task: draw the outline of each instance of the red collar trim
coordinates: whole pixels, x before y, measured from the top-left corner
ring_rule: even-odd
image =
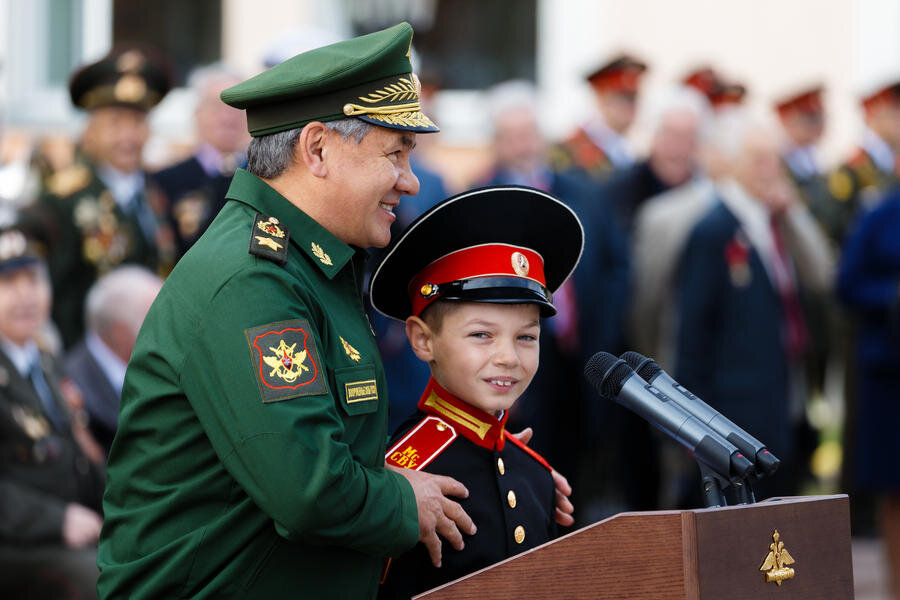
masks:
[[[492,450],[502,450],[505,442],[505,423],[508,417],[509,411],[504,411],[504,416],[500,419],[455,397],[440,386],[434,379],[430,378],[418,404],[418,408],[425,413],[435,415],[454,425],[461,434],[472,442],[481,447]]]

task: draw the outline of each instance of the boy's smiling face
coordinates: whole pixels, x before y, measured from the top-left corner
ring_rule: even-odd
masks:
[[[407,319],[407,332],[414,351],[419,358],[429,363],[434,379],[446,390],[461,400],[492,414],[509,409],[530,383],[538,367],[539,359],[539,308],[533,304],[502,304],[458,302],[443,315],[436,332],[418,317]]]

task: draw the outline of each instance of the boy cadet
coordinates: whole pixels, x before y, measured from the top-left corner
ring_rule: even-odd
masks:
[[[442,550],[438,533],[462,548],[461,531],[475,533],[473,521],[447,495],[466,496],[465,486],[449,478],[385,468],[387,400],[382,364],[362,306],[363,247],[386,245],[400,195],[415,195],[419,185],[408,164],[416,133],[438,130],[419,109],[417,84],[408,59],[413,29],[404,23],[389,29],[304,53],[223,92],[224,102],[247,111],[251,141],[247,171],[237,170],[222,210],[204,235],[178,263],[151,308],[137,340],[123,388],[118,431],[110,452],[103,527],[98,554],[101,597],[367,598],[375,596],[384,555],[399,554],[423,539],[438,561]]]
[[[554,507],[556,494],[549,464],[504,429],[511,407],[529,384],[538,367],[540,318],[556,314],[551,295],[573,271],[583,249],[583,229],[573,211],[551,196],[531,188],[509,186],[478,189],[445,201],[424,215],[405,232],[375,272],[370,286],[373,307],[390,317],[406,321],[407,336],[416,355],[430,365],[432,376],[418,403],[419,411],[400,427],[386,452],[387,463],[406,469],[423,470],[453,477],[464,483],[471,494],[460,503],[479,526],[478,533],[466,539],[464,549],[444,552],[439,570],[431,566],[426,548],[421,545],[390,563],[380,594],[382,598],[407,598],[541,544],[555,537]]]

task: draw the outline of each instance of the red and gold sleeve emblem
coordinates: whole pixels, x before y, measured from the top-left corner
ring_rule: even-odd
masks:
[[[323,394],[327,392],[315,340],[311,335],[308,320],[292,320],[259,326],[245,331],[251,355],[251,359],[263,401],[272,402],[303,396]]]

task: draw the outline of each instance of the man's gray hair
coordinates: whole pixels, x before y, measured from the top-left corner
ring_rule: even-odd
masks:
[[[248,150],[248,171],[261,178],[270,179],[281,175],[293,162],[294,150],[303,127],[256,137],[251,140]],[[352,138],[358,145],[374,126],[366,121],[355,118],[345,118],[324,123],[327,129],[340,133],[343,140]]]
[[[163,280],[147,268],[135,265],[127,265],[114,269],[99,279],[90,289],[87,295],[85,305],[85,317],[87,330],[102,336],[116,323],[124,323],[130,325],[136,334],[144,318],[148,296],[156,294],[162,286]]]

